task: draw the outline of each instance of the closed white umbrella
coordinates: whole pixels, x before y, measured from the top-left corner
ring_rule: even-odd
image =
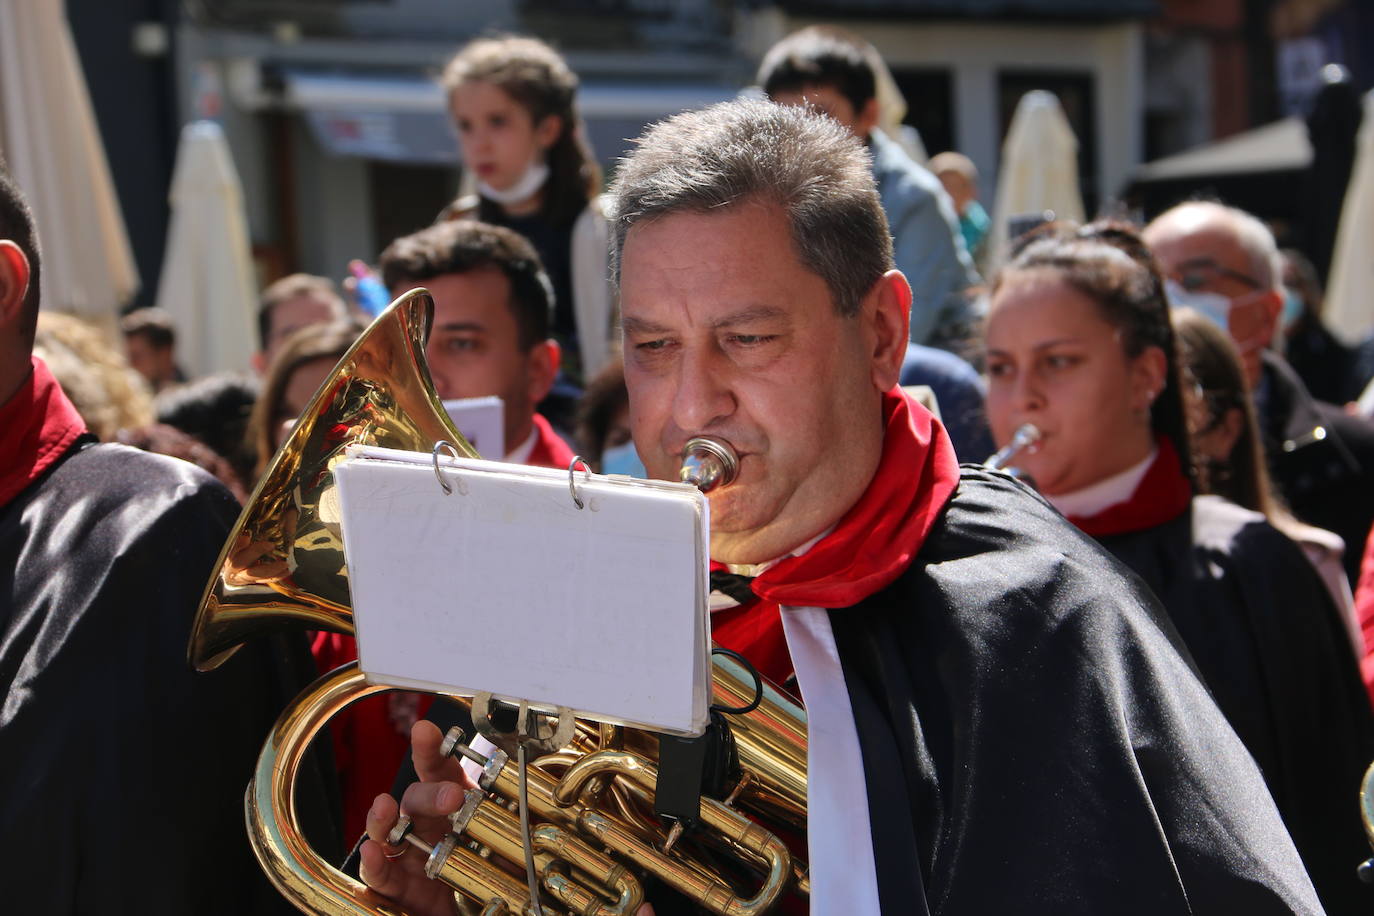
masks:
[[[1364,96],[1363,116],[1357,143],[1356,160],[1344,198],[1327,288],[1323,318],[1329,329],[1348,344],[1358,344],[1374,333],[1374,90]]]
[[[111,321],[119,306],[131,298],[140,282],[88,93],[61,0],[0,0],[0,147],[12,175],[31,203],[43,242],[42,305]]]
[[[1003,147],[988,251],[994,253],[993,269],[1006,254],[1009,220],[1051,210],[1058,219],[1084,220],[1084,209],[1078,183],[1077,153],[1078,143],[1056,95],[1045,90],[1033,90],[1022,97],[1013,116]]]
[[[212,121],[191,122],[182,130],[170,192],[172,213],[156,304],[172,315],[178,332],[178,359],[190,375],[202,375],[220,371],[246,369],[256,346],[254,335],[256,292],[241,186],[221,127]]]

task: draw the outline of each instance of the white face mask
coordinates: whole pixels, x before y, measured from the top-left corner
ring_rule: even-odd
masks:
[[[520,203],[529,199],[544,185],[550,173],[549,165],[542,158],[530,163],[520,178],[505,190],[499,190],[480,180],[476,183],[480,195],[504,206]]]
[[[1224,330],[1228,330],[1229,312],[1232,306],[1232,301],[1224,295],[1218,293],[1203,291],[1189,291],[1172,279],[1167,279],[1166,284],[1166,296],[1171,307],[1176,308],[1188,307],[1196,311],[1216,324]]]

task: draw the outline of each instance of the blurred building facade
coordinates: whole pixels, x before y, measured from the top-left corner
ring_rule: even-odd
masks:
[[[1346,9],[1338,0],[837,0],[205,0],[66,0],[144,277],[157,277],[166,222],[165,194],[177,130],[184,121],[207,116],[223,123],[244,186],[257,263],[263,282],[295,269],[340,277],[349,258],[371,259],[391,238],[426,224],[458,189],[457,147],[434,76],[456,47],[473,36],[501,31],[533,33],[560,47],[582,79],[580,102],[589,139],[608,172],[645,124],[678,111],[732,97],[748,84],[766,47],[794,29],[819,21],[841,24],[871,41],[886,58],[908,102],[907,122],[918,129],[930,154],[954,148],[970,156],[982,172],[984,198],[992,196],[1005,129],[1022,93],[1045,88],[1058,94],[1079,140],[1079,172],[1089,212],[1114,200],[1142,162],[1253,126],[1284,113],[1301,87],[1279,64],[1312,58],[1312,40]],[[1357,51],[1322,46],[1319,56]],[[1306,51],[1279,53],[1292,40]]]

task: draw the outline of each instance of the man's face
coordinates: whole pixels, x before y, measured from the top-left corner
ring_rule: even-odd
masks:
[[[272,309],[266,341],[266,347],[262,355],[260,371],[266,371],[281,345],[292,333],[304,327],[326,323],[339,316],[338,305],[307,294],[282,301]]]
[[[125,335],[126,353],[130,366],[147,380],[149,384],[155,391],[171,381],[174,375],[174,361],[171,347],[160,348],[152,344],[147,335],[140,333]]]
[[[824,85],[808,85],[799,90],[779,90],[770,97],[776,104],[812,107],[846,127],[853,134],[861,139],[866,139],[876,123],[877,111],[876,99],[872,99],[862,107],[856,109],[852,102],[833,87]]]
[[[557,368],[556,355],[550,372],[548,346],[544,341],[528,349],[521,349],[517,322],[509,306],[510,284],[504,274],[496,267],[485,267],[466,272],[448,274],[391,290],[394,297],[419,286],[429,290],[435,302],[435,317],[425,356],[440,398],[447,399],[498,396],[504,401],[505,450],[515,449],[528,435],[535,406],[547,392]]]
[[[758,563],[780,556],[831,527],[866,489],[881,451],[880,393],[895,384],[905,337],[904,300],[893,306],[902,277],[894,271],[874,288],[856,317],[839,316],[826,283],[797,259],[784,212],[775,206],[747,203],[710,213],[678,212],[640,223],[629,232],[622,253],[621,298],[626,377],[635,445],[651,477],[676,480],[684,446],[692,436],[709,435],[727,440],[742,458],[738,480],[710,493],[712,557],[727,563]]]
[[[1145,229],[1144,240],[1155,255],[1165,276],[1189,292],[1218,294],[1228,299],[1227,328],[1239,352],[1249,385],[1253,389],[1261,376],[1261,355],[1273,338],[1282,300],[1277,291],[1264,287],[1254,275],[1251,260],[1228,221],[1205,210],[1186,209],[1163,217]]]

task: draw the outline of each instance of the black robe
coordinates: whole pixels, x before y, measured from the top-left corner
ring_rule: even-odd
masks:
[[[1263,397],[1256,400],[1264,450],[1273,481],[1289,508],[1300,520],[1340,535],[1346,544],[1344,563],[1352,589],[1357,585],[1365,543],[1374,522],[1374,421],[1347,414],[1342,407],[1314,399],[1290,366],[1276,354],[1266,350],[1263,359]]]
[[[1330,914],[1374,913],[1374,888],[1357,880],[1354,867],[1370,854],[1356,803],[1362,774],[1374,757],[1374,717],[1341,621],[1319,576],[1297,546],[1258,515],[1214,496],[1196,497],[1191,510],[1165,524],[1146,531],[1101,538],[1102,544],[1144,580],[1161,600],[1223,712],[1258,763],[1326,909]]]
[[[861,743],[883,912],[940,914],[1043,913],[1316,913],[1321,909],[1255,764],[1207,693],[1155,598],[1128,571],[1036,497],[1003,475],[965,467],[957,490],[910,567],[894,584],[856,605],[829,613]]]
[[[200,595],[239,507],[223,487],[190,463],[84,439],[0,511],[0,683],[7,691],[0,717],[0,909],[17,913],[108,913],[223,914],[295,912],[272,888],[253,859],[244,828],[243,794],[264,739],[282,708],[314,670],[303,638],[265,640],[246,647],[214,673],[197,674],[185,660],[190,629]],[[301,802],[324,839],[334,835],[326,786],[310,781]]]

